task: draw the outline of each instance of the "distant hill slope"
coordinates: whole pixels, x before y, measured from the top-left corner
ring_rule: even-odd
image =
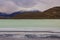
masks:
[[[11,14],[7,14],[7,13],[0,12],[0,20],[2,16],[3,18],[8,19],[12,17],[18,15],[16,14],[21,14],[21,12],[15,12]]]
[[[46,15],[43,17],[47,18],[52,19],[60,19],[60,7],[55,7],[51,8],[43,12],[43,15]]]
[[[52,8],[51,8],[43,12],[37,11],[26,11],[20,12],[22,11],[12,12],[14,13],[7,15],[9,14],[3,13],[0,12],[0,19],[4,19],[2,18],[9,19],[60,19],[60,7],[54,7]]]
[[[23,12],[23,14],[17,14],[17,15],[12,17],[12,19],[32,19],[37,18],[38,20],[39,16],[42,16],[38,14],[41,14],[43,12],[36,11],[32,12],[30,11],[28,12]]]
[[[5,18],[4,19],[9,16],[5,13],[0,12],[0,19],[1,19]]]
[[[51,8],[43,12],[24,12],[24,14],[18,14],[15,16],[11,18],[13,19],[60,19],[60,7],[54,7],[52,8]]]

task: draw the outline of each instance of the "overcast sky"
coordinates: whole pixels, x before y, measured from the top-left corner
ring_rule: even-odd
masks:
[[[13,12],[21,10],[27,11],[32,10],[37,10],[44,11],[48,9],[56,6],[60,6],[60,0],[0,0],[0,12],[12,13]]]

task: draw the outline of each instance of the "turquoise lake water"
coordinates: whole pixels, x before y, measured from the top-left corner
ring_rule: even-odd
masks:
[[[26,29],[31,30],[41,30],[39,29],[43,30],[41,29],[46,29],[46,28],[51,30],[56,29],[54,30],[60,29],[60,20],[58,19],[0,19],[0,30],[2,28],[6,28],[4,30],[7,28],[13,28],[17,29],[21,30],[19,29],[28,30]]]

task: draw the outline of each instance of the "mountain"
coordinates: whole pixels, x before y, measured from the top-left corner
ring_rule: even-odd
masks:
[[[37,11],[39,10],[29,11],[20,11],[14,12],[10,14],[8,14],[0,12],[0,18],[3,19],[3,18],[6,19],[60,19],[60,7],[54,7],[52,8],[51,8],[43,12]]]
[[[60,19],[60,7],[54,7],[52,8],[51,8],[43,12],[44,18],[51,19]]]
[[[0,12],[0,17],[4,17],[4,18],[8,19],[18,14],[22,14],[21,13],[20,11],[16,12],[15,12],[11,14],[7,14],[7,13]]]
[[[54,7],[52,8],[51,8],[43,12],[37,11],[33,11],[23,12],[23,14],[17,14],[17,15],[12,17],[12,19],[60,19],[60,7]]]
[[[10,14],[10,17],[13,17],[17,15],[18,14],[23,14],[23,12],[19,11],[15,12],[14,12]]]
[[[5,17],[0,16],[0,19],[5,19]]]
[[[38,19],[39,17],[40,16],[42,15],[38,15],[43,13],[39,11],[26,11],[20,14],[16,14],[18,15],[12,17],[12,19],[36,19],[34,18]]]
[[[8,14],[0,12],[0,19],[3,19],[4,17],[4,19],[8,17]]]

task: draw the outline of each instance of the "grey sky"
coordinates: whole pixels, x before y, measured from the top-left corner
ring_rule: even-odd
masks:
[[[60,0],[0,0],[0,12],[12,13],[13,12],[21,10],[26,11],[33,10],[37,10],[44,11],[52,7],[56,6],[60,6]]]

